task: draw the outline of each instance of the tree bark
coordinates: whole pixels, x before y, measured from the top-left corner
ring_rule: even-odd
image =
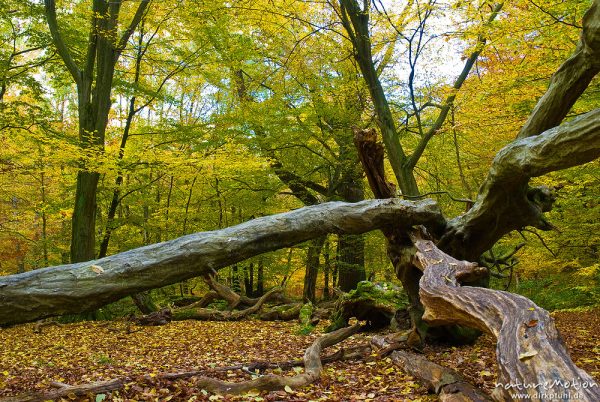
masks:
[[[525,399],[517,394],[528,394],[527,400],[572,399],[591,402],[600,400],[600,388],[596,384],[593,378],[573,363],[549,313],[526,298],[519,295],[477,287],[460,286],[460,283],[486,274],[487,269],[465,261],[460,261],[444,253],[432,242],[416,236],[415,241],[417,265],[423,270],[420,294],[425,310],[423,319],[432,325],[461,324],[490,333],[498,339],[496,351],[499,375],[494,395],[495,399],[505,401]],[[560,395],[571,392],[571,397],[549,398],[540,395],[555,393]],[[579,382],[580,386],[563,386],[567,383]]]
[[[239,225],[216,231],[192,234],[173,240],[143,247],[93,261],[46,268],[0,278],[0,326],[32,321],[45,317],[88,311],[134,293],[175,283],[206,274],[265,252],[287,247],[330,233],[357,234],[391,225],[405,229],[413,225],[424,224],[433,230],[446,223],[435,201],[429,200],[415,202],[396,200],[370,200],[356,203],[331,202],[303,208],[286,213],[255,219]]]
[[[309,301],[315,304],[316,300],[316,287],[318,274],[320,263],[320,258],[321,250],[325,240],[325,236],[311,240],[309,243],[307,252],[303,292],[303,299],[305,302]]]

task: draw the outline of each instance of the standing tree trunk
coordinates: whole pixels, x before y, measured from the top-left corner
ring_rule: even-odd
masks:
[[[366,274],[364,264],[364,237],[361,235],[340,235],[338,238],[338,253],[336,262],[338,279],[338,287],[345,292],[355,289],[357,284],[361,281],[366,280]]]
[[[306,261],[306,269],[304,278],[303,297],[305,302],[311,301],[314,305],[316,301],[316,286],[320,261],[321,250],[325,241],[325,237],[320,237],[309,242]]]
[[[264,260],[262,256],[258,258],[257,277],[257,281],[256,292],[255,297],[262,297],[264,293]]]
[[[323,269],[324,276],[323,299],[328,300],[330,297],[331,292],[330,289],[330,282],[329,284],[330,277],[331,265],[330,258],[329,241],[328,237],[326,237],[323,249],[324,264]]]
[[[83,68],[77,65],[60,32],[56,12],[55,0],[44,0],[46,18],[55,47],[77,86],[78,102],[79,142],[82,150],[93,154],[103,152],[108,115],[111,107],[111,95],[115,66],[130,37],[143,17],[150,0],[141,0],[130,24],[119,37],[118,32],[119,11],[123,0],[93,0],[92,15],[89,36],[89,40]],[[72,222],[71,253],[71,262],[79,262],[91,260],[95,255],[95,239],[96,197],[99,173],[87,170],[83,160],[78,174]]]

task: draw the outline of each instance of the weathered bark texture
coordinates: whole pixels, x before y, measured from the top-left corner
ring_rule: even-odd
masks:
[[[216,270],[262,253],[286,247],[330,233],[358,234],[390,225],[407,228],[415,224],[444,225],[444,220],[436,204],[430,200],[415,202],[396,200],[371,200],[352,204],[337,202],[316,205],[281,214],[256,219],[239,225],[216,231],[193,234],[169,241],[147,246],[89,262],[51,267],[0,278],[0,326],[36,320],[45,317],[91,310],[134,293],[179,282],[193,277],[205,275]]]
[[[461,324],[490,333],[497,338],[497,360],[499,369],[498,384],[494,392],[495,399],[505,401],[526,399],[515,394],[528,394],[532,401],[550,400],[542,394],[571,392],[573,399],[575,394],[580,395],[580,401],[600,401],[600,387],[566,387],[560,384],[576,381],[580,383],[595,384],[594,379],[573,363],[549,313],[524,297],[506,292],[475,287],[459,286],[461,282],[484,274],[487,269],[465,261],[460,261],[440,251],[433,242],[417,238],[415,242],[417,263],[423,270],[420,294],[425,310],[423,318],[432,325]],[[529,388],[514,389],[515,384],[529,385]],[[554,381],[560,382],[552,387]],[[534,384],[541,384],[535,389]]]
[[[414,248],[410,239],[405,231],[398,227],[388,226],[381,229],[387,240],[387,253],[393,265],[397,277],[401,282],[408,297],[409,304],[408,309],[411,319],[413,336],[411,338],[413,347],[419,348],[424,341],[427,333],[427,326],[422,320],[423,308],[419,296],[419,281],[422,273],[413,265],[411,258],[414,252]],[[393,199],[395,195],[395,186],[387,180],[384,167],[384,148],[377,140],[377,132],[373,129],[354,129],[354,141],[359,154],[360,160],[375,197],[385,199]],[[434,227],[433,229],[442,231],[443,227]]]
[[[491,399],[485,394],[466,381],[460,374],[453,370],[442,366],[428,360],[422,355],[402,350],[395,350],[389,356],[394,363],[400,367],[408,374],[414,377],[432,393],[439,394],[441,402],[465,402],[470,401],[475,402],[490,401]],[[376,336],[371,339],[371,344],[382,350],[389,349],[391,345],[386,337]]]
[[[559,126],[551,129],[539,135],[516,140],[499,151],[494,160],[473,207],[466,213],[450,221],[447,229],[438,244],[441,249],[457,258],[476,261],[482,253],[492,247],[503,235],[515,230],[530,226],[545,230],[553,228],[542,215],[553,207],[554,196],[549,189],[543,187],[533,188],[528,186],[529,178],[540,176],[550,172],[571,167],[591,161],[600,156],[600,109],[596,109]]]
[[[306,303],[308,301],[314,303],[316,302],[316,288],[318,273],[320,265],[320,257],[322,248],[325,241],[325,236],[311,240],[308,245],[303,290],[303,299]]]

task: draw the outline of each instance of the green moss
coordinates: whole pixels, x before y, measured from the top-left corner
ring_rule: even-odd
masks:
[[[312,302],[307,302],[301,307],[299,315],[299,321],[301,326],[297,332],[300,335],[308,335],[313,331],[315,327],[311,324],[311,320],[314,309]]]
[[[355,317],[359,320],[365,320],[374,327],[379,327],[388,325],[395,312],[399,309],[404,308],[408,305],[408,300],[406,295],[402,289],[395,285],[387,282],[377,282],[361,281],[356,288],[345,295],[338,301],[335,311],[331,315],[331,323],[325,330],[327,333],[338,329],[347,326],[350,318]]]

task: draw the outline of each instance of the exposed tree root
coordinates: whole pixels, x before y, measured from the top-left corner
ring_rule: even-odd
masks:
[[[494,392],[495,399],[505,401],[523,398],[512,396],[516,394],[527,394],[534,401],[552,399],[540,395],[554,393],[559,394],[572,393],[569,399],[576,398],[581,401],[600,401],[600,389],[592,377],[573,363],[549,313],[526,298],[515,294],[476,287],[460,286],[460,281],[473,279],[488,270],[473,263],[457,260],[439,250],[433,242],[415,236],[414,241],[417,252],[416,257],[418,265],[423,269],[420,294],[425,309],[424,320],[434,325],[457,323],[476,328],[494,335],[497,339],[497,359],[499,370],[498,385]],[[528,387],[516,387],[524,384]]]
[[[174,380],[185,378],[196,377],[196,386],[214,393],[223,394],[241,394],[251,390],[268,391],[281,390],[288,386],[292,388],[299,388],[314,382],[320,377],[323,363],[332,361],[364,358],[370,349],[367,345],[339,351],[322,359],[320,355],[323,349],[334,345],[346,339],[359,331],[361,325],[357,324],[325,335],[317,339],[305,352],[303,360],[293,360],[282,363],[259,362],[246,366],[235,366],[213,369],[214,371],[238,369],[257,370],[264,370],[270,368],[290,368],[304,363],[304,373],[289,377],[270,374],[261,376],[255,379],[241,382],[229,382],[203,376],[209,370],[199,370],[184,372],[159,374],[153,377],[148,375],[143,376],[143,380],[162,379]],[[36,402],[74,396],[76,397],[113,391],[122,389],[131,380],[128,376],[115,379],[80,385],[69,385],[55,382],[51,384],[58,389],[41,393],[29,393],[7,398],[0,398],[0,402]]]
[[[186,307],[172,310],[172,320],[178,320],[192,319],[201,320],[224,321],[232,321],[241,319],[260,310],[264,303],[281,293],[281,289],[276,287],[272,289],[257,300],[255,304],[250,307],[243,310],[235,311],[223,311],[214,309]]]
[[[423,355],[403,350],[397,349],[407,348],[408,344],[400,342],[395,338],[391,340],[380,336],[376,336],[372,338],[371,343],[380,349],[378,355],[381,356],[389,355],[393,362],[427,388],[431,392],[439,395],[441,401],[448,402],[471,401],[475,402],[490,401],[490,397],[485,394],[463,379],[463,377],[455,371],[432,362],[426,359]],[[407,337],[404,333],[403,337]]]

